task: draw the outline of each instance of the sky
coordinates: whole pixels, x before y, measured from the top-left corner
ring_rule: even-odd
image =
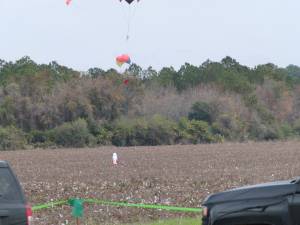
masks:
[[[292,64],[300,65],[300,0],[142,0],[138,3],[134,2],[130,6],[125,2],[120,3],[119,0],[72,0],[72,4],[66,7],[65,0],[0,0],[0,58],[9,61],[14,61],[24,56],[28,56],[38,63],[48,63],[54,60],[59,63],[81,71],[85,71],[93,67],[99,67],[105,69],[116,68],[115,61],[116,56],[127,52],[131,57],[132,61],[145,68],[149,66],[159,69],[165,66],[171,66],[178,68],[186,62],[196,65],[200,65],[206,60],[219,61],[227,55],[233,57],[242,64],[252,67],[256,65],[271,62],[283,67]],[[127,29],[130,22],[129,38],[126,42]]]

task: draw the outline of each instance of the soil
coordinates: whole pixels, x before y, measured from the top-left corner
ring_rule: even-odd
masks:
[[[105,147],[94,149],[61,149],[14,151],[0,152],[0,159],[9,161],[22,184],[29,202],[33,205],[72,197],[85,198],[93,198],[112,201],[124,201],[132,203],[139,203],[160,204],[187,207],[201,207],[202,200],[209,194],[240,186],[278,180],[290,179],[300,175],[300,142],[291,141],[289,142],[246,143],[232,143],[197,145],[185,145],[150,147],[133,147],[127,148]],[[85,214],[84,221],[94,221],[88,224],[111,224],[141,222],[172,217],[193,216],[193,214],[185,214],[155,210],[91,205],[85,205]],[[70,206],[63,206],[35,213],[35,224],[49,225],[54,224],[74,224],[70,214]],[[119,156],[119,165],[112,165],[112,155],[115,151]]]

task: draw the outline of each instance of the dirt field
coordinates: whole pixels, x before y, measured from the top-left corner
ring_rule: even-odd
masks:
[[[23,186],[32,205],[70,197],[93,198],[116,201],[125,201],[137,203],[154,203],[193,207],[199,207],[203,198],[211,193],[243,185],[292,178],[300,175],[300,142],[287,142],[273,143],[224,144],[150,147],[117,148],[113,147],[105,147],[97,149],[71,149],[49,150],[34,150],[11,152],[0,152],[0,159],[8,160],[12,165]],[[174,217],[184,215],[160,211],[93,206],[86,206],[86,220],[95,220],[102,224],[125,223],[170,217]],[[69,206],[44,211],[35,215],[37,224],[62,224],[71,220]],[[111,159],[113,152],[117,152],[122,165],[112,166]]]

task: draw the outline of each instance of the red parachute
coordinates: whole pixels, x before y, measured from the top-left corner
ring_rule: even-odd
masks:
[[[72,0],[65,0],[66,5],[70,5],[70,4]]]
[[[128,85],[129,83],[129,79],[125,79],[123,82],[124,85]]]

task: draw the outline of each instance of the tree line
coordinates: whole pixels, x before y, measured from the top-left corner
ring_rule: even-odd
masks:
[[[226,57],[219,62],[215,62],[208,60],[198,66],[186,63],[176,70],[172,67],[165,67],[158,71],[151,67],[144,69],[133,63],[122,75],[113,69],[105,70],[98,68],[92,68],[83,73],[59,64],[54,61],[48,64],[38,64],[28,57],[24,57],[14,62],[7,62],[0,59],[0,150],[15,149],[61,147],[77,147],[109,145],[124,146],[147,145],[211,143],[227,141],[270,140],[293,138],[297,138],[300,134],[300,67],[293,65],[282,68],[270,63],[251,68],[239,63],[231,57]],[[129,83],[124,83],[125,78]]]

